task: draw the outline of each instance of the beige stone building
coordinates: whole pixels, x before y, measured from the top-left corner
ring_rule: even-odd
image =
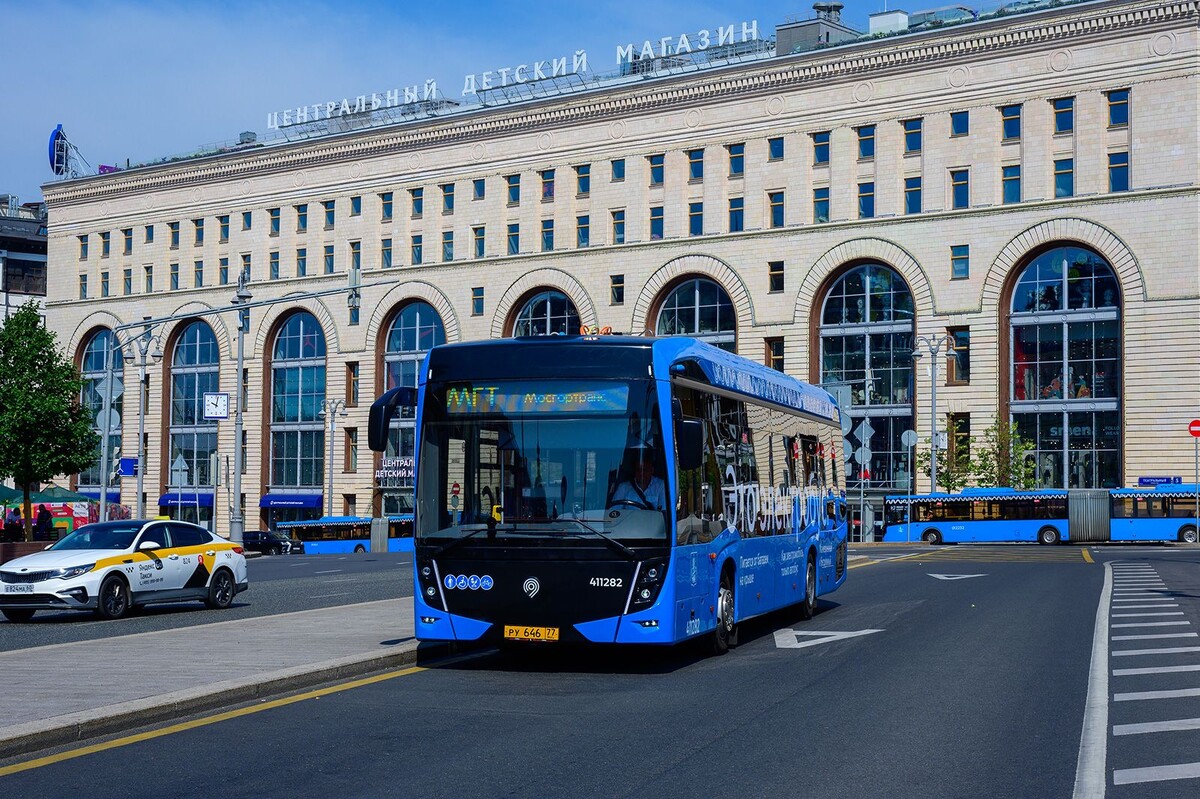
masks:
[[[94,405],[107,330],[151,316],[192,315],[154,328],[166,358],[146,365],[144,491],[148,508],[227,523],[234,420],[205,421],[200,404],[204,391],[237,393],[236,319],[225,312],[244,269],[255,301],[344,287],[350,270],[362,267],[361,309],[355,315],[341,294],[253,309],[246,343],[244,493],[249,527],[319,513],[332,457],[333,513],[366,515],[405,510],[403,491],[379,492],[365,439],[369,401],[390,382],[413,379],[420,354],[432,343],[602,326],[622,331],[699,334],[812,382],[844,386],[855,422],[871,421],[869,489],[875,494],[905,490],[909,463],[901,432],[930,436],[930,342],[948,336],[936,357],[938,419],[980,433],[999,417],[1015,419],[1037,447],[1039,481],[1046,486],[1136,485],[1141,475],[1191,476],[1190,419],[1200,416],[1200,269],[1197,258],[1197,1],[1099,0],[695,70],[651,73],[587,91],[224,153],[50,184],[48,322],[85,371]],[[137,349],[125,361],[120,457],[138,453]],[[318,412],[326,399],[346,401],[334,431]],[[98,468],[75,479],[80,490],[99,491]],[[119,483],[122,502],[136,504],[134,477]]]

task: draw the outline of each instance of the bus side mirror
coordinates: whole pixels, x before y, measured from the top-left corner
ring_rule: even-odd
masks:
[[[417,389],[410,387],[397,387],[386,392],[372,404],[369,414],[368,439],[369,449],[378,452],[384,452],[387,446],[391,421],[399,407],[415,407],[417,403]]]
[[[677,420],[675,428],[678,465],[681,470],[689,470],[699,468],[703,465],[703,439],[704,429],[702,420],[682,418]]]

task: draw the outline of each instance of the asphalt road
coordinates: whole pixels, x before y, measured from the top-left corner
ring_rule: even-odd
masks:
[[[1070,797],[1075,784],[1098,613],[1108,592],[1104,563],[1088,563],[1078,547],[949,547],[937,550],[874,550],[810,623],[781,613],[743,625],[740,647],[717,659],[687,647],[668,650],[608,649],[539,649],[517,656],[487,650],[411,672],[382,675],[377,681],[43,766],[0,780],[0,789],[16,795],[64,794],[85,783],[100,795],[185,797],[472,796],[688,797],[703,796]],[[1195,796],[1199,780],[1112,785],[1114,769],[1131,776],[1140,765],[1196,760],[1196,731],[1143,736],[1109,734],[1100,727],[1110,758],[1099,763],[1111,796]],[[1154,564],[1188,623],[1200,624],[1199,552],[1125,549],[1091,557]],[[1113,721],[1146,721],[1155,711],[1113,700]],[[1116,650],[1130,645],[1113,640],[1113,665],[1124,664]],[[1147,677],[1147,690],[1164,687],[1164,678]],[[1200,685],[1200,678],[1183,673],[1173,677]]]
[[[149,606],[124,619],[113,621],[102,621],[87,613],[39,611],[30,623],[16,624],[0,617],[0,651],[169,629],[229,620],[262,616],[412,595],[412,554],[381,553],[376,554],[319,555],[261,557],[248,560],[249,590],[238,595],[232,607],[225,610],[209,610],[200,602],[166,604]]]

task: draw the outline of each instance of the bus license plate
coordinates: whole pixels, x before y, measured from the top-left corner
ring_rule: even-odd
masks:
[[[11,584],[3,586],[5,593],[28,593],[32,594],[34,586],[31,584]]]
[[[541,627],[511,626],[505,625],[504,630],[504,638],[509,640],[532,641],[559,641],[559,628]]]

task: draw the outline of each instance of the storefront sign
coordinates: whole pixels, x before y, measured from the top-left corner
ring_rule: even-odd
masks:
[[[402,485],[406,482],[411,482],[414,476],[414,459],[411,457],[385,458],[381,459],[380,468],[375,471],[376,484],[381,487],[397,487]]]

